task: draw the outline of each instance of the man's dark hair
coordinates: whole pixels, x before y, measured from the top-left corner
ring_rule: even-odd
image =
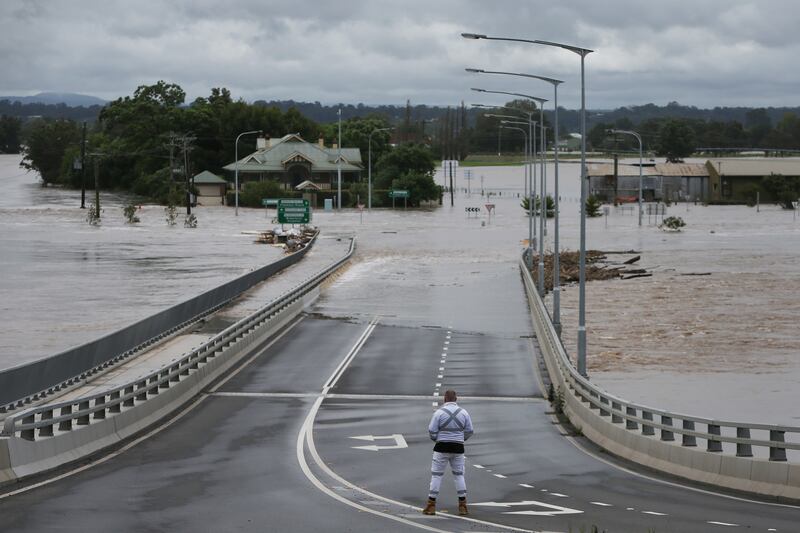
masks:
[[[444,401],[447,402],[454,402],[457,400],[457,396],[455,391],[451,389],[450,389],[445,392],[444,397]]]

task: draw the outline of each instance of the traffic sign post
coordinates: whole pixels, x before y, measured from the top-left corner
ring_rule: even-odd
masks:
[[[404,198],[404,209],[407,208],[407,200],[411,193],[407,190],[392,190],[388,193],[390,198],[392,198],[392,203],[393,209],[395,206],[395,198]]]
[[[277,204],[278,218],[278,222],[282,224],[309,224],[311,217],[309,201],[306,199],[279,199]]]
[[[266,198],[262,198],[261,203],[263,204],[261,205],[265,207],[265,218],[268,218],[268,215],[269,207],[272,206],[277,208],[278,203],[278,199]]]

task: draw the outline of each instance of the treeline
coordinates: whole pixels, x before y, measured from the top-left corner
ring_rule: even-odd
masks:
[[[735,151],[749,149],[771,151],[800,151],[800,117],[795,112],[786,111],[778,122],[773,124],[770,114],[766,109],[757,109],[746,112],[744,123],[734,120],[726,122],[679,118],[655,118],[636,123],[626,117],[620,118],[613,122],[597,122],[589,133],[587,141],[591,149],[598,151],[638,151],[638,142],[630,135],[609,135],[608,129],[634,130],[642,137],[643,149],[672,160],[677,160],[697,152],[717,149]]]
[[[24,121],[33,118],[48,118],[69,119],[77,121],[94,121],[99,115],[103,107],[102,105],[82,106],[70,106],[63,103],[56,104],[36,103],[22,103],[18,101],[0,100],[0,115],[4,115],[18,118]]]
[[[179,203],[186,193],[187,178],[205,169],[223,175],[222,167],[234,161],[236,153],[235,140],[241,132],[260,132],[269,137],[281,137],[288,133],[298,133],[306,140],[313,143],[322,135],[329,146],[338,134],[337,124],[318,124],[293,107],[286,110],[234,100],[227,88],[214,88],[209,96],[198,98],[186,105],[184,89],[177,85],[160,81],[153,85],[139,86],[132,95],[112,101],[102,109],[96,122],[89,125],[86,137],[86,172],[91,184],[96,169],[100,188],[125,190],[166,203]],[[434,160],[430,150],[422,144],[408,143],[393,151],[390,144],[390,122],[381,116],[347,118],[342,124],[342,146],[361,148],[362,157],[368,157],[371,143],[377,183],[390,188],[395,184],[412,189],[413,202],[435,198],[432,179]],[[41,119],[32,121],[26,134],[21,166],[39,172],[43,183],[79,187],[83,178],[76,163],[81,160],[82,124],[72,119]],[[256,149],[256,135],[241,137],[238,152],[240,158]],[[410,159],[398,164],[398,157]]]

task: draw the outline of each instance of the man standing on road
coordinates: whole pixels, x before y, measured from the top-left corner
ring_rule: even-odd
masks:
[[[429,515],[435,515],[436,501],[443,476],[448,462],[453,474],[458,497],[459,515],[468,515],[466,500],[467,491],[464,475],[465,462],[464,455],[464,442],[472,436],[473,430],[471,418],[467,411],[457,405],[457,399],[455,390],[446,390],[444,397],[444,405],[433,414],[429,427],[430,439],[436,442],[433,453],[431,472],[431,478],[428,502],[422,513]]]

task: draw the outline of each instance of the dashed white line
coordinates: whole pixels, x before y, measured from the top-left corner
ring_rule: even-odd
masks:
[[[590,504],[598,506],[607,507],[611,507],[614,505],[610,504],[601,502],[589,502]]]
[[[437,383],[434,385],[438,388],[440,388],[442,385],[442,383]]]
[[[559,493],[551,492],[549,494],[556,497],[560,497],[564,498],[568,497],[567,495]]]
[[[533,486],[528,484],[522,483],[521,483],[517,485],[526,488],[534,488]]]
[[[636,510],[632,507],[629,507],[625,509],[628,511],[632,511]]]
[[[439,367],[439,371],[444,371],[444,367]]]
[[[642,511],[643,514],[645,514],[657,516],[667,516],[667,514],[658,512],[650,511]]]
[[[493,474],[495,477],[503,479],[506,479],[506,476],[502,474],[498,474],[497,473]]]
[[[473,466],[478,469],[484,469],[484,466],[478,464],[474,464]]]
[[[437,379],[443,379],[443,374],[438,374],[437,377]]]
[[[724,526],[731,527],[739,527],[739,524],[721,522],[717,521],[707,521],[708,524]]]
[[[445,341],[445,345],[449,345],[450,343],[450,341]]]

